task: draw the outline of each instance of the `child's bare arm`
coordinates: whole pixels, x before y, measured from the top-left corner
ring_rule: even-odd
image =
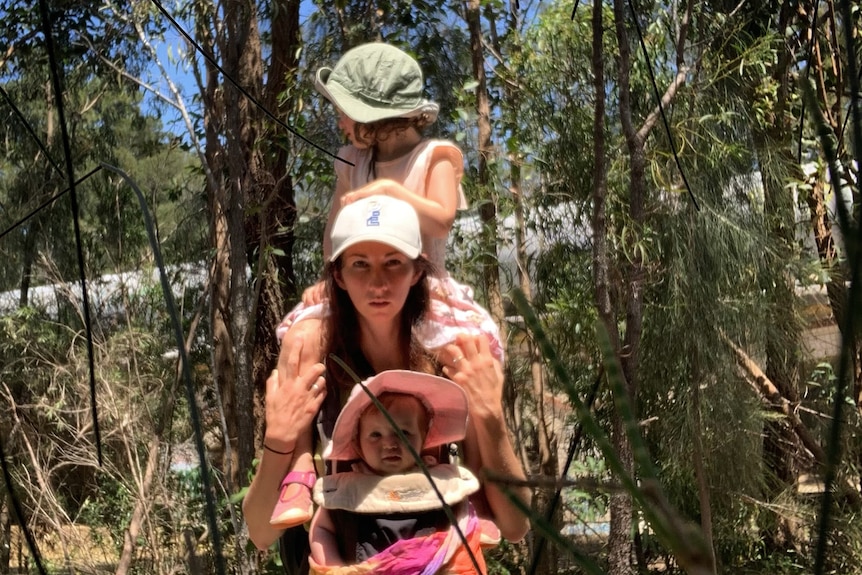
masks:
[[[331,517],[327,509],[320,507],[316,513],[311,523],[309,535],[311,556],[318,564],[330,566],[337,565],[343,565],[344,562],[339,553],[335,532],[335,528],[331,520]]]
[[[336,186],[324,231],[323,248],[324,263],[328,262],[332,252],[332,247],[330,235],[336,216],[344,203],[343,198],[349,191],[348,184],[342,177],[336,180]]]
[[[435,237],[446,237],[453,224],[458,202],[458,183],[454,166],[448,158],[442,158],[431,164],[426,185],[426,196],[419,195],[395,180],[384,178],[375,180],[358,189],[347,192],[342,197],[340,205],[345,205],[372,195],[386,195],[400,199],[411,204],[418,214],[423,235]]]

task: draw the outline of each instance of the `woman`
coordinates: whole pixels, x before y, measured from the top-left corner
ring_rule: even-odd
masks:
[[[372,41],[348,50],[332,68],[324,67],[317,71],[315,87],[332,105],[339,118],[338,127],[350,144],[339,149],[339,160],[334,165],[336,180],[323,243],[324,260],[329,262],[332,252],[331,227],[340,208],[364,197],[386,195],[405,201],[415,209],[419,220],[424,255],[434,266],[427,283],[432,297],[425,309],[422,325],[409,328],[408,333],[430,351],[454,342],[460,333],[485,334],[496,358],[503,363],[503,348],[498,327],[489,313],[475,302],[472,288],[456,281],[445,269],[447,239],[457,211],[468,207],[461,185],[463,173],[463,153],[453,142],[425,137],[424,129],[435,121],[439,111],[438,104],[423,97],[423,71],[415,59],[395,46]],[[301,438],[270,521],[275,527],[284,528],[306,523],[312,516],[311,488],[315,468],[310,438]],[[329,299],[325,297],[326,281],[320,281],[303,293],[302,302],[287,314],[275,333],[283,346],[292,347],[294,338],[304,338],[308,357],[317,361],[320,350],[312,347],[320,342],[325,327],[321,321],[329,314]]]
[[[336,218],[331,233],[333,253],[325,271],[330,308],[323,332],[326,367],[319,363],[299,373],[303,360],[301,344],[282,350],[278,367],[266,383],[266,432],[259,467],[242,504],[251,539],[260,550],[268,547],[285,531],[270,525],[270,515],[278,499],[281,482],[291,465],[292,455],[302,437],[312,426],[315,413],[320,410],[321,441],[327,441],[340,409],[356,381],[329,356],[339,357],[361,379],[389,369],[410,369],[432,373],[439,364],[443,374],[462,387],[468,398],[470,421],[464,446],[464,464],[476,473],[482,469],[519,479],[526,478],[508,436],[502,409],[503,375],[499,362],[492,355],[486,337],[465,335],[438,351],[435,359],[415,341],[414,333],[427,309],[429,298],[426,280],[430,266],[421,253],[422,247],[418,216],[409,203],[387,196],[369,196],[343,207]],[[514,541],[524,538],[530,522],[495,484],[487,483],[475,504],[480,513],[496,522],[504,538]],[[520,487],[514,492],[529,506],[530,491]]]

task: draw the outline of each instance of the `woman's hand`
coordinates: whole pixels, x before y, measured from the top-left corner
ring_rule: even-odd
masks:
[[[461,334],[452,344],[444,346],[438,356],[443,366],[443,371],[446,376],[463,388],[468,397],[471,416],[476,418],[489,417],[502,417],[502,404],[504,377],[501,365],[491,354],[486,336]]]
[[[483,471],[524,482],[526,476],[509,437],[502,406],[504,375],[500,364],[491,354],[488,339],[484,336],[459,335],[454,343],[444,346],[437,355],[443,366],[443,373],[461,387],[467,395],[470,415],[467,434],[464,441],[464,461],[471,470],[481,477]],[[508,494],[495,482],[483,481],[483,492],[485,500],[479,513],[485,513],[484,506],[505,538],[511,541],[521,540],[530,528],[529,520],[509,498]],[[526,487],[514,487],[510,491],[528,507],[531,503],[531,490]]]
[[[284,530],[271,525],[269,521],[279,496],[281,482],[290,468],[298,447],[301,452],[303,447],[297,443],[302,433],[310,437],[312,424],[326,394],[323,364],[313,362],[320,358],[313,356],[313,345],[307,345],[308,337],[306,331],[295,331],[297,327],[312,321],[306,319],[294,326],[283,339],[277,367],[266,381],[265,404],[266,431],[263,450],[258,467],[243,501],[243,512],[248,528],[249,536],[259,550],[266,550],[281,534]],[[310,439],[305,439],[299,443],[310,444]]]
[[[326,387],[323,375],[325,368],[322,363],[314,363],[301,374],[300,369],[304,340],[300,337],[293,342],[286,354],[282,353],[279,358],[279,368],[273,371],[266,382],[265,408],[266,426],[265,445],[274,450],[288,452],[294,450],[298,430],[310,428],[326,394]]]

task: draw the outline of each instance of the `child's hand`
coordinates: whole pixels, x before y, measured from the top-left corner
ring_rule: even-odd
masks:
[[[311,306],[322,302],[325,298],[325,282],[319,281],[305,290],[302,295],[302,303],[306,306]]]
[[[374,180],[355,190],[345,193],[341,198],[341,205],[342,207],[367,197],[377,195],[385,195],[394,197],[398,199],[406,200],[402,191],[407,189],[400,184],[390,179],[383,178]]]

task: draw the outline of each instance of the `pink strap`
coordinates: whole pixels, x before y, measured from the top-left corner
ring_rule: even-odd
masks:
[[[287,474],[281,483],[282,488],[289,484],[300,484],[305,486],[310,489],[314,487],[317,477],[315,472],[306,472],[292,471]]]

